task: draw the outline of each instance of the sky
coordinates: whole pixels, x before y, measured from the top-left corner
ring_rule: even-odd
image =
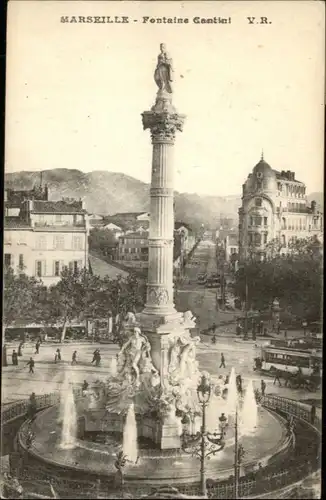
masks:
[[[175,190],[214,195],[238,195],[245,178],[259,160],[263,148],[265,160],[276,170],[295,170],[297,178],[307,184],[307,192],[321,191],[323,183],[323,139],[325,56],[324,3],[319,1],[183,2],[83,2],[25,1],[13,0],[8,8],[6,128],[5,171],[38,171],[56,168],[70,168],[87,172],[99,170],[121,172],[150,183],[151,152],[150,133],[142,130],[141,113],[154,105],[157,89],[153,77],[160,43],[164,41],[173,60],[175,73],[173,101],[178,111],[187,115],[183,133],[177,134],[174,150]],[[130,24],[61,23],[60,16],[129,16]],[[172,24],[142,23],[142,16],[189,18],[189,24]],[[232,18],[229,24],[193,24],[194,16]],[[267,16],[269,24],[249,24],[247,17]]]

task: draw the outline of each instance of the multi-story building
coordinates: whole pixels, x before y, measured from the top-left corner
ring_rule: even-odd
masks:
[[[141,268],[143,269],[148,267],[148,232],[132,232],[119,237],[118,250],[118,256],[117,260],[126,265],[127,266]]]
[[[48,201],[48,191],[40,189],[38,194],[32,191],[19,192],[19,197],[15,191],[5,193],[4,242],[4,265],[12,267],[16,273],[20,271],[28,275],[38,277],[47,286],[59,281],[61,272],[65,266],[73,270],[88,267],[88,235],[89,231],[87,214],[83,201],[72,200],[66,201]],[[13,204],[16,208],[15,215],[12,215]]]
[[[317,209],[316,202],[312,201],[310,206],[307,202],[305,184],[295,178],[295,173],[290,171],[279,171],[272,169],[264,159],[263,154],[260,162],[254,167],[243,186],[242,205],[239,211],[239,246],[240,260],[245,260],[250,255],[254,255],[259,258],[264,258],[269,243],[273,241],[281,248],[281,253],[287,253],[289,244],[297,238],[306,238],[314,235],[319,236],[323,229],[323,215]]]

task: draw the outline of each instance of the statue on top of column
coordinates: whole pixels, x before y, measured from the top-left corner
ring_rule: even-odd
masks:
[[[160,45],[160,53],[158,56],[157,65],[154,74],[154,79],[160,91],[165,91],[171,94],[172,90],[171,82],[173,81],[173,73],[172,60],[169,55],[166,51],[166,46],[162,42]]]

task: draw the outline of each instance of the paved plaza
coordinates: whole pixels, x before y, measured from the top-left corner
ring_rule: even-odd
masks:
[[[65,369],[72,372],[75,383],[82,384],[84,380],[90,382],[100,379],[105,379],[109,375],[111,358],[118,352],[118,346],[113,344],[90,344],[73,343],[61,345],[62,359],[61,363],[54,363],[54,357],[58,344],[42,344],[39,353],[35,355],[35,344],[26,344],[18,366],[3,367],[2,378],[2,400],[4,404],[27,398],[33,391],[38,395],[60,390],[64,377]],[[249,379],[253,380],[255,387],[260,388],[260,382],[263,377],[267,385],[266,393],[278,394],[292,399],[301,400],[321,399],[321,390],[314,393],[299,389],[284,388],[273,384],[273,378],[260,376],[253,369],[253,360],[259,353],[259,343],[247,342],[236,339],[220,339],[216,345],[209,344],[209,337],[205,337],[197,350],[197,356],[201,370],[208,370],[214,378],[221,374],[225,375],[234,367],[237,373],[242,375],[244,382],[244,388]],[[92,364],[93,353],[96,348],[100,348],[101,356],[101,364],[98,368]],[[35,374],[29,374],[26,364],[31,355],[35,361]],[[78,365],[71,366],[72,353],[77,350]],[[226,368],[219,368],[222,351],[225,357]],[[8,354],[13,349],[18,349],[18,343],[8,344]]]

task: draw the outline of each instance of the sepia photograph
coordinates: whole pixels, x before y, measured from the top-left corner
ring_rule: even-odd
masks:
[[[197,1],[8,0],[7,22],[3,242],[3,279],[0,482],[2,499],[110,499],[118,498],[253,499],[321,499],[323,331],[323,271],[325,52],[325,3],[317,0]]]

